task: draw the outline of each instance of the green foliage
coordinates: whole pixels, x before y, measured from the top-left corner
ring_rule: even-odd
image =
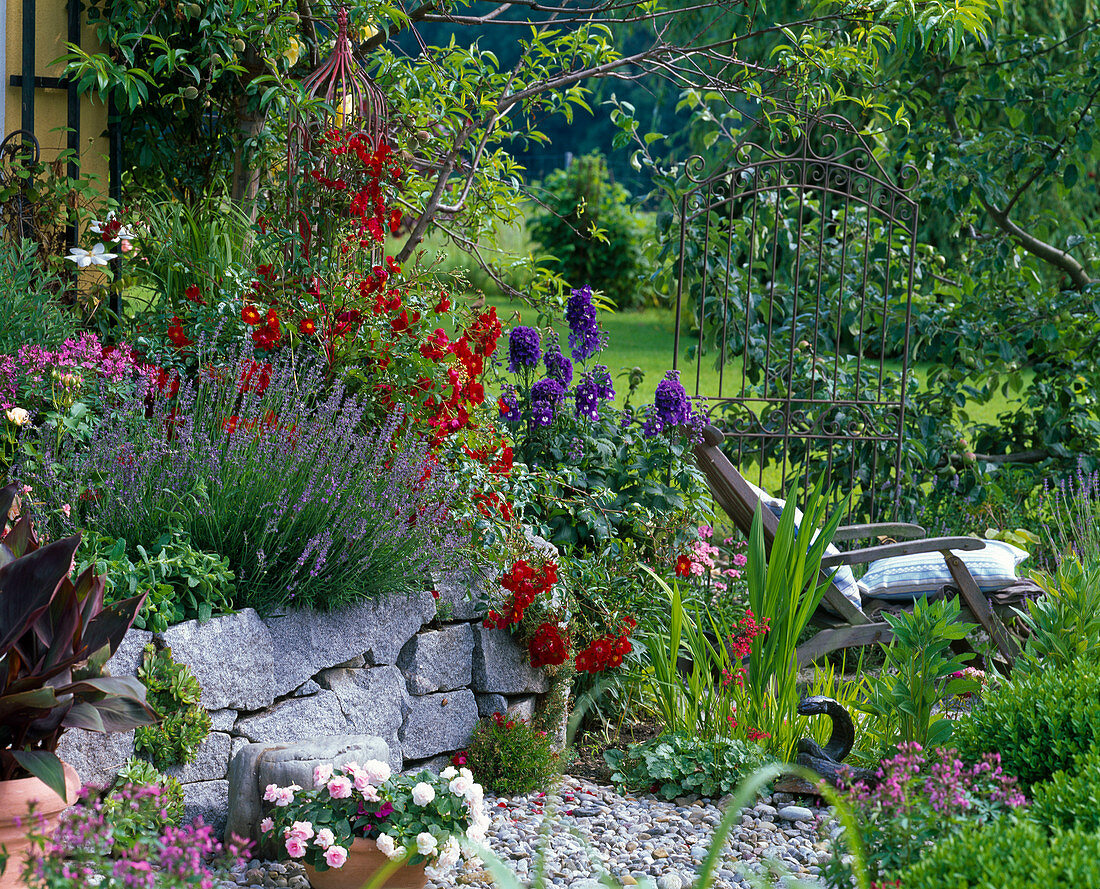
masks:
[[[912,612],[883,616],[893,630],[893,638],[889,645],[881,646],[885,658],[882,672],[868,679],[868,695],[859,708],[871,717],[864,730],[874,735],[877,749],[881,752],[905,742],[915,742],[926,748],[942,746],[950,739],[954,723],[942,710],[942,704],[952,696],[978,690],[978,683],[971,679],[957,677],[970,655],[956,655],[950,649],[951,642],[962,639],[978,625],[959,621],[960,606],[957,598],[945,598],[932,603],[918,598]]]
[[[1023,656],[1015,668],[1017,672],[1028,670],[1064,670],[1078,657],[1100,649],[1100,562],[1084,563],[1075,555],[1066,555],[1052,574],[1037,572],[1032,576],[1047,594],[1027,602],[1026,611],[1016,610],[1029,632]]]
[[[181,825],[184,815],[183,788],[177,779],[164,774],[148,763],[132,757],[122,766],[103,801],[103,816],[112,823],[114,837],[119,849],[131,848],[140,841],[160,834],[164,827]],[[135,793],[143,788],[160,787],[160,795]]]
[[[1100,742],[1100,698],[1096,695],[1100,684],[1100,662],[1093,656],[1083,656],[1065,666],[1046,670],[1022,672],[984,695],[981,702],[969,715],[957,721],[953,739],[964,758],[975,761],[986,752],[1000,752],[1002,765],[1007,772],[1017,775],[1025,786],[1049,779],[1054,772],[1071,768],[1076,757]]]
[[[209,620],[211,616],[230,612],[235,589],[228,559],[194,548],[185,532],[174,528],[162,535],[149,547],[138,545],[134,547],[137,563],[131,560],[125,539],[86,533],[77,554],[77,563],[81,570],[91,565],[105,580],[105,598],[108,604],[136,594],[144,594],[148,597],[134,625],[161,633],[171,624],[193,619]]]
[[[1100,833],[1100,746],[1095,746],[1080,755],[1074,762],[1072,768],[1055,772],[1049,779],[1033,786],[1033,798],[1029,813],[1032,820],[1049,829],[1073,829]]]
[[[627,751],[611,749],[605,752],[605,758],[613,771],[612,780],[618,785],[634,791],[651,791],[669,801],[689,793],[712,798],[732,793],[746,776],[769,762],[770,758],[758,744],[730,738],[701,739],[698,735],[673,731],[642,743],[631,745]]]
[[[493,717],[481,720],[476,727],[465,752],[467,766],[482,785],[488,790],[502,796],[513,796],[548,789],[561,770],[560,756],[553,748],[552,740],[546,732],[537,730],[527,720],[508,718],[497,712]]]
[[[72,330],[72,321],[55,299],[61,287],[61,280],[45,269],[37,255],[35,244],[28,240],[19,244],[0,239],[0,340],[0,355],[12,354],[26,344],[34,344],[49,348],[58,347]]]
[[[1100,889],[1100,833],[1089,830],[1056,831],[1049,835],[1042,827],[1027,821],[1014,824],[995,823],[965,829],[929,848],[919,862],[899,873],[900,885],[908,889],[1005,889],[1021,886],[1075,889]]]
[[[576,159],[568,168],[549,174],[538,191],[544,210],[530,215],[528,223],[531,235],[553,259],[549,260],[563,279],[577,284],[585,283],[602,292],[621,309],[639,308],[645,303],[648,288],[643,279],[642,242],[645,226],[629,206],[630,196],[622,186],[610,181],[606,161],[602,154],[595,152]]]
[[[154,645],[147,645],[137,677],[146,685],[148,701],[160,717],[159,725],[139,728],[135,733],[134,750],[158,769],[193,761],[200,745],[209,733],[211,726],[210,714],[200,704],[201,688],[195,676],[187,666],[173,660],[170,647],[158,650]]]
[[[769,746],[785,761],[790,761],[798,737],[795,716],[800,697],[796,670],[792,669],[799,637],[818,607],[826,587],[819,579],[820,563],[844,513],[843,503],[835,505],[829,515],[831,499],[825,489],[825,477],[821,476],[813,489],[805,492],[800,525],[795,525],[795,509],[783,508],[769,554],[765,549],[761,507],[758,503],[749,537],[744,577],[747,584],[749,608],[757,621],[766,624],[768,632],[753,639],[746,680],[747,706],[738,710],[738,718],[770,736]],[[785,502],[793,506],[798,500],[798,488],[792,485]]]

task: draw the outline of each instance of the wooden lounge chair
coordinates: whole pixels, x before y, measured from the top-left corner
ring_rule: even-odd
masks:
[[[976,550],[985,547],[985,542],[975,537],[947,537],[923,539],[925,531],[919,526],[902,522],[843,526],[835,534],[834,543],[883,537],[908,538],[905,542],[881,544],[825,556],[822,560],[822,579],[829,582],[822,599],[832,614],[820,607],[813,621],[825,628],[797,650],[798,664],[807,664],[833,650],[889,641],[892,636],[889,624],[860,610],[831,582],[832,569],[845,565],[865,564],[881,559],[917,553],[941,552],[960,595],[963,619],[975,621],[987,631],[999,651],[1010,665],[1019,653],[1019,648],[992,607],[987,594],[981,591],[965,564],[952,550]],[[760,502],[758,495],[719,448],[725,437],[717,427],[709,426],[704,432],[704,440],[694,448],[696,460],[718,505],[727,513],[741,531],[747,535]],[[769,552],[780,521],[770,509],[761,510],[765,546]]]

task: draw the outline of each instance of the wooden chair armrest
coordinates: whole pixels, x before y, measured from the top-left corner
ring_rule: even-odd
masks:
[[[833,537],[833,542],[880,537],[903,538],[923,538],[927,532],[924,528],[916,524],[904,523],[873,523],[869,524],[858,524],[839,527]]]
[[[886,544],[852,550],[838,554],[824,556],[821,561],[821,567],[826,569],[843,565],[863,564],[886,558],[913,554],[954,550],[976,550],[984,548],[986,541],[973,537],[946,537],[919,540],[910,542]]]

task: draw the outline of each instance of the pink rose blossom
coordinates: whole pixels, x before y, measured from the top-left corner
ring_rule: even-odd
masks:
[[[339,868],[346,862],[348,854],[347,849],[338,845],[333,845],[324,851],[324,857],[326,862],[330,867]]]
[[[350,797],[352,793],[352,783],[347,777],[334,777],[328,781],[327,786],[330,796],[334,799],[342,799]]]
[[[296,837],[288,837],[285,842],[285,847],[290,858],[301,858],[305,856],[306,852],[306,844],[300,839]]]
[[[327,849],[335,843],[335,838],[331,829],[327,828],[321,828],[316,835],[315,844],[323,849]]]
[[[319,788],[324,785],[331,777],[333,773],[333,768],[331,764],[320,764],[314,768],[313,779],[314,787]]]
[[[265,833],[271,831],[274,827],[274,823],[272,818],[268,817],[261,820],[260,827],[261,831]]]

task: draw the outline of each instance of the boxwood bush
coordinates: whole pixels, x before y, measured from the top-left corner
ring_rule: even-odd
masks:
[[[1027,887],[1089,889],[1100,889],[1100,833],[1089,830],[1059,830],[1049,833],[1041,826],[1028,820],[1013,824],[996,822],[962,831],[949,839],[930,847],[919,862],[900,872],[898,885],[907,889],[1013,889]]]
[[[1066,669],[1044,670],[1014,677],[994,691],[988,692],[982,704],[958,724],[953,740],[963,758],[976,762],[986,752],[1000,753],[1003,770],[1019,777],[1021,784],[1027,786],[1047,780],[1057,771],[1069,769],[1079,755],[1100,743],[1100,662],[1094,654],[1074,660]]]
[[[1030,812],[1032,819],[1041,825],[1053,828],[1074,828],[1100,832],[1100,745],[1080,756],[1070,770],[1056,772],[1049,781],[1036,785],[1033,790],[1033,800]]]

